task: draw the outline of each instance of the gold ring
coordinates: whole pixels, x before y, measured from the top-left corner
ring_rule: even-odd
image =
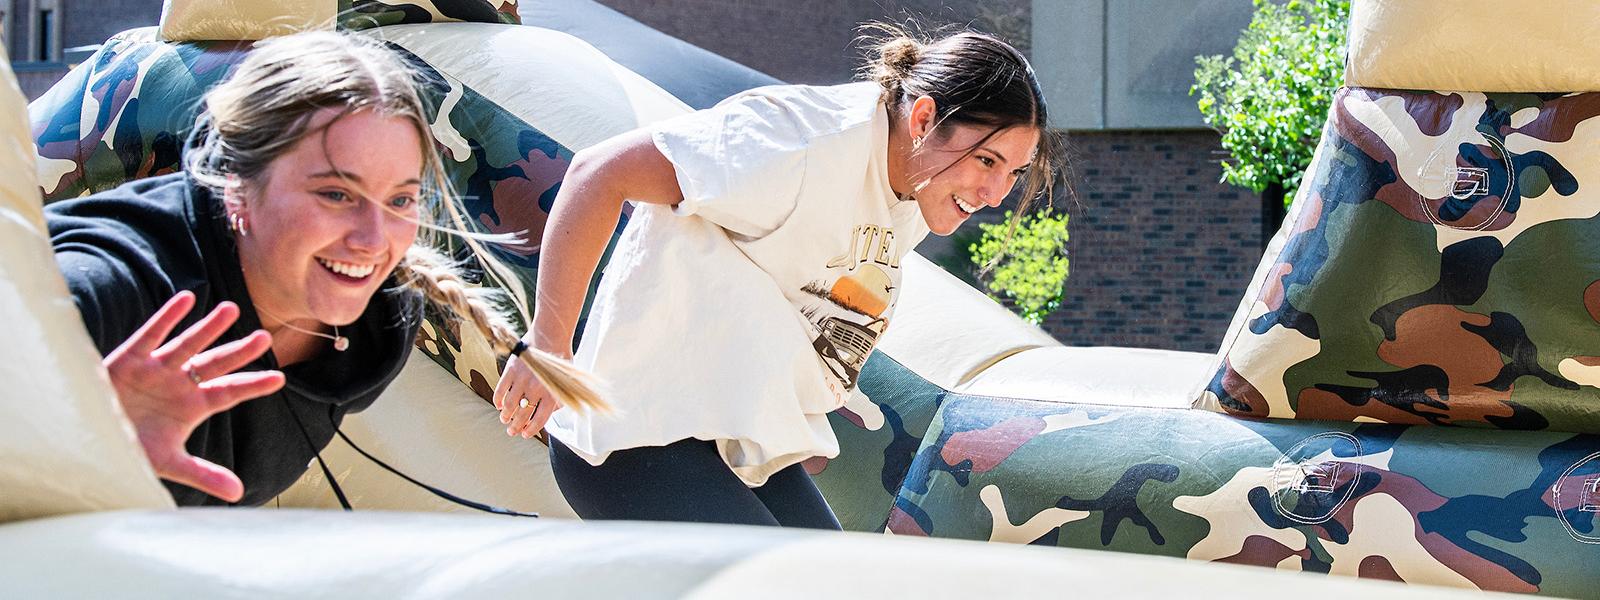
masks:
[[[201,376],[197,372],[192,364],[185,364],[182,369],[188,377],[194,384],[199,385],[203,383]]]
[[[519,408],[524,409],[528,408],[530,404],[528,398],[524,397],[519,400]]]

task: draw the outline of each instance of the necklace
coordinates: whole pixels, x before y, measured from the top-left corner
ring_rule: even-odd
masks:
[[[338,326],[334,325],[334,333],[331,335],[321,332],[304,329],[293,325],[286,320],[280,318],[257,306],[255,309],[260,313],[279,321],[281,325],[297,332],[308,335],[327,339],[333,342],[332,346],[335,351],[343,352],[348,349],[350,342],[348,338],[339,334],[338,330]]]

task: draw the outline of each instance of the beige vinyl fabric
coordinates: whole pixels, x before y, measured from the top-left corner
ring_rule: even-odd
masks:
[[[1485,598],[1484,594],[1381,581],[1317,576],[1236,565],[1199,563],[1171,557],[924,538],[900,539],[880,535],[717,525],[515,519],[491,516],[360,512],[187,509],[179,511],[99,513],[0,526],[0,578],[8,595],[23,598],[520,598],[764,598],[916,598],[920,600],[988,598],[1158,598],[1221,597],[1249,599]]]
[[[1030,349],[1060,346],[1059,342],[913,251],[902,260],[902,292],[889,326],[876,349],[938,386],[952,391],[1007,357]]]
[[[546,446],[539,441],[507,437],[494,408],[419,351],[414,351],[402,373],[369,409],[346,416],[340,430],[368,453],[413,478],[466,499],[547,517],[576,518],[552,480]],[[382,469],[337,437],[320,453],[355,509],[442,512],[476,512],[470,508],[446,501]],[[338,509],[339,505],[321,469],[312,468],[269,507]]]
[[[0,504],[0,522],[98,510],[172,507],[171,498],[158,482],[119,407],[108,380],[58,269],[45,231],[38,185],[35,178],[15,175],[34,172],[35,157],[26,120],[26,104],[0,48],[0,170],[13,175],[0,179],[0,323],[5,323],[7,343],[0,359]]]
[[[381,27],[361,32],[394,43],[420,58],[446,77],[451,89],[440,112],[448,114],[464,85],[574,152],[614,136],[648,124],[688,112],[691,108],[639,75],[618,64],[586,42],[565,33],[529,26],[504,26],[469,23],[441,23]],[[449,127],[443,120],[435,131],[453,159],[463,161],[468,152],[464,138],[439,134],[438,127]]]
[[[1499,0],[1355,0],[1352,5],[1346,85],[1377,88],[1498,92],[1561,92],[1600,91],[1600,14],[1600,3],[1593,0],[1542,0],[1518,2]]]
[[[1193,396],[1195,382],[1205,380],[1211,371],[1213,355],[1208,353],[1116,347],[1070,347],[1058,346],[1031,349],[1002,359],[952,391],[969,394],[1088,404],[1169,408],[1190,408]]]
[[[162,39],[172,41],[223,40],[257,40],[309,30],[330,30],[334,28],[338,4],[337,0],[165,0],[159,28]]]

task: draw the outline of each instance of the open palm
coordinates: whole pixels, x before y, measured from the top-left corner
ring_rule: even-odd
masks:
[[[270,394],[283,387],[284,377],[280,371],[233,372],[261,356],[272,345],[269,333],[259,330],[243,338],[206,351],[238,318],[238,306],[228,301],[220,304],[201,320],[165,344],[161,344],[195,304],[195,295],[184,290],[173,297],[127,340],[104,358],[103,362],[125,412],[134,427],[151,464],[159,476],[231,502],[243,496],[243,484],[235,474],[219,465],[188,454],[184,443],[201,422],[244,401]]]

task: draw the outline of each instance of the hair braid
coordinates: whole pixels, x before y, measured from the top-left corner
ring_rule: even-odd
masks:
[[[518,343],[519,337],[513,327],[495,306],[497,292],[491,288],[472,286],[463,280],[451,262],[438,251],[424,244],[413,244],[399,265],[405,285],[422,292],[427,300],[453,314],[464,316],[483,334],[497,354],[505,354]],[[611,407],[598,395],[593,378],[564,360],[539,349],[528,348],[518,355],[533,371],[536,376],[562,405],[607,412]]]

